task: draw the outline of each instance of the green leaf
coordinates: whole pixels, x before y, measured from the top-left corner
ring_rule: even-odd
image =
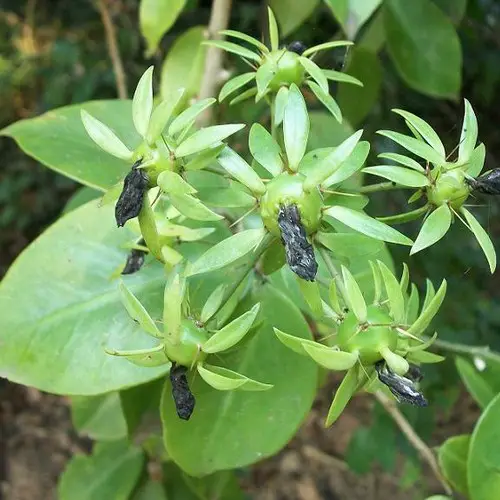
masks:
[[[148,143],[152,146],[159,139],[171,117],[174,111],[179,105],[184,95],[184,89],[181,89],[173,94],[171,98],[163,101],[154,110],[150,120],[146,138]]]
[[[285,107],[288,100],[288,96],[289,92],[288,87],[282,86],[278,91],[276,95],[275,101],[274,116],[275,125],[278,126],[282,123],[284,116]]]
[[[466,167],[466,173],[473,177],[477,177],[481,172],[483,168],[485,160],[486,155],[486,151],[485,147],[482,142],[478,147],[475,148],[472,154]]]
[[[344,266],[342,266],[342,273],[346,295],[346,299],[348,303],[349,308],[354,314],[360,323],[364,323],[367,318],[367,312],[366,303],[358,284],[348,269]]]
[[[358,370],[356,365],[348,370],[340,385],[335,393],[334,398],[330,407],[325,424],[326,427],[331,426],[338,418],[345,408],[355,392],[358,386]]]
[[[468,490],[471,496],[471,500],[491,500],[492,496],[492,492],[500,491],[500,476],[498,468],[500,461],[500,448],[496,445],[500,440],[500,430],[498,424],[500,416],[500,394],[497,395],[482,414],[473,431],[470,443],[467,464],[467,472]]]
[[[123,143],[109,127],[95,118],[82,108],[81,113],[81,119],[86,130],[91,139],[103,150],[112,155],[123,160],[131,161],[133,154]]]
[[[131,500],[168,500],[165,489],[162,483],[157,481],[153,479],[148,479],[135,493]]]
[[[169,0],[169,3],[162,0],[141,0],[140,4],[139,13],[140,28],[142,34],[146,40],[147,44],[147,48],[146,57],[149,58],[154,54],[163,35],[171,28],[182,11],[186,3],[186,0]]]
[[[330,80],[345,83],[350,83],[362,87],[364,86],[363,82],[356,78],[343,72],[339,71],[323,69],[323,72],[329,81]]]
[[[328,80],[319,66],[311,60],[304,56],[300,56],[299,61],[309,75],[316,83],[324,94],[328,95],[329,89]]]
[[[423,333],[439,310],[446,294],[447,284],[446,280],[443,280],[440,287],[434,297],[429,301],[428,305],[424,304],[422,311],[417,319],[408,330],[409,333],[413,335],[419,335]]]
[[[304,298],[314,314],[321,317],[323,313],[322,299],[320,293],[319,286],[317,282],[306,281],[297,277],[296,278],[298,283],[302,294]]]
[[[204,202],[209,205],[222,208],[248,208],[256,205],[257,201],[253,196],[242,190],[240,185],[236,185],[229,188],[222,188],[211,191],[207,191],[202,194]]]
[[[406,323],[411,324],[417,319],[418,315],[420,300],[418,290],[415,284],[412,282],[410,296],[407,303],[406,310]]]
[[[185,194],[194,194],[198,191],[194,188],[179,175],[175,172],[171,171],[163,171],[158,175],[157,182],[158,186],[162,189],[162,191],[168,194],[180,195]]]
[[[333,206],[324,211],[324,214],[338,220],[349,227],[363,234],[376,239],[393,243],[405,245],[412,245],[412,241],[397,230],[378,221],[361,212],[356,211],[346,207],[337,206]]]
[[[164,344],[160,344],[154,347],[143,349],[118,350],[105,347],[105,352],[111,356],[121,357],[133,364],[142,367],[149,367],[147,368],[165,366],[168,371],[171,366],[171,364],[164,351]]]
[[[69,199],[65,205],[63,210],[62,215],[64,215],[88,202],[96,199],[101,197],[102,193],[94,189],[84,186],[78,189]]]
[[[470,441],[470,435],[461,435],[459,436],[454,436],[448,439],[439,447],[438,456],[439,465],[445,477],[455,491],[468,496],[467,479],[467,459]]]
[[[258,101],[266,94],[270,84],[273,79],[276,75],[277,71],[277,66],[274,62],[268,61],[259,67],[257,71],[255,76],[256,80],[257,90],[256,101]]]
[[[337,185],[345,181],[359,171],[367,159],[370,148],[370,143],[366,141],[362,141],[357,144],[352,152],[336,171],[322,183],[322,187],[327,188],[333,185]]]
[[[233,30],[227,29],[219,32],[219,34],[243,40],[256,47],[263,53],[268,53],[269,49],[261,42],[255,38],[244,33]]]
[[[330,177],[348,158],[353,152],[358,143],[363,131],[359,130],[352,135],[335,148],[334,151],[321,161],[317,163],[317,166],[310,170],[304,183],[304,190],[308,191],[319,185]]]
[[[320,344],[314,346],[305,344],[303,348],[311,358],[321,366],[330,370],[337,370],[341,371],[351,369],[358,360],[358,355],[347,352],[344,352],[331,347],[324,346]]]
[[[220,154],[217,160],[224,169],[233,177],[257,194],[263,194],[266,190],[265,185],[257,174],[243,158],[230,148],[226,147]]]
[[[187,276],[206,273],[223,268],[236,261],[256,249],[264,237],[265,233],[264,229],[249,229],[235,234],[230,237],[225,239],[205,252],[202,256],[189,267],[187,271]]]
[[[425,121],[414,114],[400,109],[393,109],[392,111],[403,117],[409,125],[413,126],[423,139],[438,153],[445,158],[446,154],[444,146],[438,135],[432,127]]]
[[[255,79],[256,73],[254,72],[249,72],[237,76],[227,81],[223,86],[220,91],[218,99],[220,103],[227,97],[241,88],[254,79]]]
[[[196,399],[196,408],[188,423],[178,418],[171,396],[169,384],[166,384],[161,408],[165,443],[169,456],[188,474],[197,476],[206,475],[219,470],[243,467],[276,453],[291,439],[309,411],[316,393],[317,367],[310,359],[296,355],[280,344],[273,334],[273,325],[296,336],[311,340],[311,333],[302,315],[293,302],[269,285],[256,289],[255,298],[261,303],[263,322],[244,348],[221,354],[220,365],[273,385],[271,390],[260,392],[219,392],[213,390],[197,377],[191,387]]]
[[[246,59],[260,63],[261,59],[260,55],[240,45],[230,42],[223,40],[210,40],[203,42],[203,44],[219,48],[228,52],[233,53],[242,57]]]
[[[306,2],[297,2],[293,0],[270,0],[269,4],[273,10],[280,25],[283,38],[294,31],[306,21],[312,14],[319,2],[319,0],[309,0]]]
[[[414,187],[423,187],[429,185],[429,181],[425,175],[421,173],[403,167],[383,165],[378,166],[366,167],[361,170],[366,173],[372,174],[392,181],[403,186]]]
[[[465,108],[463,124],[460,139],[458,153],[458,163],[465,163],[469,161],[476,146],[478,135],[478,126],[477,119],[470,103],[467,99],[464,99]]]
[[[197,153],[205,149],[213,146],[220,141],[221,141],[245,127],[245,124],[230,124],[226,125],[218,125],[204,128],[197,131],[181,143],[175,150],[175,155],[178,157],[182,157]]]
[[[141,77],[134,93],[132,104],[132,116],[135,128],[140,135],[145,138],[147,133],[153,108],[153,93],[152,80],[154,67],[150,66]]]
[[[380,240],[373,239],[358,233],[332,233],[318,232],[316,237],[319,242],[330,250],[337,256],[347,258],[351,261],[363,258],[368,258],[377,254],[383,249],[384,245]]]
[[[349,46],[353,45],[352,41],[341,40],[339,41],[332,41],[313,46],[307,49],[303,53],[303,57],[307,57],[320,51],[331,49],[333,48]]]
[[[60,478],[58,486],[58,499],[63,500],[94,500],[98,498],[112,498],[118,500],[127,500],[132,492],[139,478],[143,464],[144,457],[140,448],[130,445],[125,440],[107,443],[97,443],[94,448],[92,456],[88,456],[80,454],[74,455]]]
[[[441,239],[446,233],[450,227],[452,218],[450,208],[445,203],[431,213],[424,222],[421,228],[417,238],[410,251],[410,256],[432,245]]]
[[[225,368],[199,363],[197,367],[198,372],[205,382],[215,389],[221,391],[230,391],[239,389],[245,391],[264,391],[272,389],[272,385],[256,381],[241,374]]]
[[[212,148],[207,149],[195,155],[193,159],[189,160],[183,168],[188,171],[193,170],[201,170],[208,166],[212,163],[215,162],[217,157],[220,153],[225,147],[225,144],[220,144]]]
[[[425,310],[435,296],[436,292],[433,284],[432,281],[427,278],[426,281],[426,294],[424,299],[423,308],[421,309]]]
[[[494,273],[497,261],[495,248],[488,234],[473,215],[473,214],[464,207],[461,207],[460,211],[464,216],[468,224],[469,229],[471,230],[482,249],[487,259],[491,273]]]
[[[197,116],[214,103],[217,101],[213,98],[206,98],[208,99],[203,99],[197,102],[185,110],[176,117],[169,126],[168,133],[172,136],[190,127],[195,120]]]
[[[122,302],[131,318],[139,324],[144,331],[157,338],[163,338],[163,336],[156,326],[156,324],[144,307],[134,294],[127,288],[123,282],[119,284]]]
[[[204,305],[200,315],[200,322],[205,323],[220,309],[227,288],[225,284],[222,284],[215,288],[208,298]]]
[[[472,363],[465,359],[460,357],[456,357],[455,362],[458,372],[462,380],[468,391],[482,409],[484,410],[498,393],[500,393],[500,364],[488,360],[483,371],[479,371]]]
[[[109,441],[121,439],[127,437],[127,424],[124,417],[118,392],[112,392],[110,393],[92,397],[80,396],[75,396],[71,398],[71,417],[73,425],[79,434],[94,440],[102,440]]]
[[[190,195],[186,194],[178,195],[170,194],[169,198],[173,206],[183,215],[194,220],[205,221],[214,221],[223,219],[223,217],[207,208],[202,202]]]
[[[445,359],[444,357],[430,352],[424,351],[411,351],[407,356],[408,361],[415,363],[420,363],[424,364],[429,363],[438,363],[444,361]]]
[[[186,89],[182,100],[185,104],[193,97],[199,93],[202,78],[204,71],[207,47],[201,44],[205,39],[206,26],[194,26],[176,37],[166,57],[161,70],[160,92],[162,100],[170,99],[172,95],[176,95],[180,89]]]
[[[279,33],[276,18],[271,7],[268,7],[268,15],[269,33],[269,37],[271,46],[271,50],[274,51],[278,50],[279,46]]]
[[[389,302],[389,306],[392,318],[398,323],[403,323],[405,314],[405,310],[404,297],[399,282],[387,266],[382,262],[378,260],[378,266],[379,266]]]
[[[418,172],[425,173],[425,169],[418,162],[413,159],[403,155],[395,153],[384,153],[378,155],[379,158],[383,158],[395,161]]]
[[[383,77],[383,71],[382,64],[377,54],[370,49],[356,46],[349,50],[345,71],[363,83],[363,87],[357,86],[353,86],[351,81],[338,84],[337,101],[343,112],[344,117],[348,120],[351,125],[356,126],[364,121],[367,116],[371,113],[375,105],[380,99],[380,93]]]
[[[211,227],[205,228],[202,227],[193,229],[188,227],[172,224],[165,221],[163,224],[159,224],[158,229],[158,233],[163,236],[174,238],[178,238],[183,241],[197,241],[206,237],[214,232],[216,229]]]
[[[311,340],[306,338],[297,337],[286,333],[282,331],[277,328],[273,328],[274,332],[282,344],[293,351],[298,354],[304,355],[308,355],[305,349],[305,346],[314,346],[318,345],[317,342]]]
[[[256,161],[258,161],[271,175],[276,176],[283,170],[283,161],[281,157],[281,150],[277,142],[272,136],[262,125],[255,123],[250,130],[249,141],[249,149]]]
[[[182,306],[185,294],[185,289],[186,285],[185,278],[176,273],[170,277],[165,287],[163,300],[164,304],[163,315],[163,324],[165,335],[165,340],[175,345],[179,342],[182,316]]]
[[[251,97],[255,96],[257,93],[257,87],[253,87],[246,90],[231,100],[229,104],[231,106],[249,99]]]
[[[14,138],[23,151],[44,165],[68,177],[93,188],[103,191],[115,185],[131,168],[131,155],[128,149],[123,147],[123,142],[133,149],[140,143],[140,138],[134,128],[131,118],[131,101],[116,101],[95,101],[56,109],[36,118],[19,121],[2,130],[0,134]],[[104,121],[123,141],[114,145],[117,154],[126,160],[111,157],[96,144],[90,138],[84,127],[80,114],[82,109],[100,121]],[[114,141],[107,142],[106,135],[99,135],[101,142],[110,144]],[[69,146],[72,154],[67,154]]]
[[[289,89],[287,101],[284,112],[283,126],[284,142],[289,164],[289,168],[293,171],[297,171],[299,163],[304,155],[307,144],[310,126],[308,113],[304,99],[300,91],[296,85],[292,84]]]
[[[342,114],[340,109],[334,98],[329,94],[322,89],[317,83],[310,81],[306,81],[307,84],[321,103],[326,107],[339,122],[342,122]]]
[[[409,151],[422,158],[436,165],[441,165],[445,163],[445,157],[437,152],[430,146],[422,141],[412,137],[396,132],[385,130],[376,131],[377,133],[394,141]]]
[[[122,349],[149,348],[156,342],[142,332],[141,328],[131,320],[121,302],[118,284],[110,278],[117,268],[125,263],[127,252],[122,246],[137,236],[126,228],[116,229],[113,206],[101,207],[95,200],[62,217],[27,248],[9,269],[0,286],[0,305],[3,312],[0,321],[0,340],[2,347],[0,370],[6,379],[52,393],[68,395],[91,395],[108,392],[149,381],[165,374],[169,366],[154,368],[140,368],[125,361],[107,355],[102,346],[107,345]],[[141,298],[141,302],[153,317],[161,315],[161,298],[164,275],[161,265],[153,262],[137,273],[123,279],[128,288]]]
[[[350,39],[354,39],[360,28],[368,21],[380,4],[382,0],[325,0],[325,3],[329,6],[337,20]]]
[[[226,350],[238,343],[249,331],[256,318],[260,308],[260,304],[256,304],[248,311],[224,327],[207,340],[202,347],[203,352],[211,354]]]
[[[434,3],[429,0],[421,0],[410,2],[403,0],[387,0],[384,4],[384,18],[388,52],[397,70],[406,83],[416,90],[435,97],[451,98],[458,94],[461,83],[461,71],[462,59],[459,39],[451,22]]]

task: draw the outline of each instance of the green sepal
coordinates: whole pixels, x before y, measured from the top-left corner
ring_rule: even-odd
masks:
[[[152,367],[161,366],[167,364],[171,364],[165,353],[164,344],[160,344],[154,348],[134,350],[117,350],[105,348],[105,352],[110,355],[124,358],[128,361],[136,365],[146,367]]]
[[[358,360],[358,355],[355,353],[346,352],[319,344],[313,345],[304,344],[303,348],[308,355],[318,364],[330,370],[336,370],[340,371],[352,368]]]
[[[205,382],[217,390],[223,391],[232,390],[257,391],[263,391],[271,389],[273,385],[260,382],[228,369],[206,364],[198,363],[197,368],[198,372]]]

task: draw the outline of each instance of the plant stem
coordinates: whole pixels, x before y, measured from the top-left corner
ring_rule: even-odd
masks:
[[[377,400],[384,408],[391,417],[410,443],[420,455],[422,459],[426,461],[441,484],[444,490],[449,495],[453,494],[450,487],[447,483],[441,472],[435,456],[432,451],[427,445],[416,433],[411,425],[397,407],[395,401],[386,396],[383,392],[377,391],[374,395]]]
[[[458,354],[462,354],[471,357],[477,356],[489,360],[500,363],[500,354],[490,350],[489,346],[478,346],[462,344],[458,344],[438,339],[436,339],[432,345],[439,349],[444,350]],[[422,340],[428,340],[426,337],[422,336]]]
[[[337,288],[343,299],[346,304],[348,304],[346,299],[346,295],[344,285],[339,272],[336,267],[331,258],[326,248],[318,244],[316,247],[324,261],[327,268],[330,274],[335,281]]]
[[[389,182],[384,182],[363,186],[359,189],[358,193],[369,193],[383,191],[398,189],[404,188],[404,186],[399,185],[391,181],[387,181]]]
[[[108,0],[97,0],[96,3],[101,16],[102,22],[105,30],[106,40],[109,55],[111,60],[116,81],[117,94],[120,99],[128,99],[126,77],[117,42],[117,37],[115,27],[112,21],[108,8]]]
[[[203,79],[202,80],[198,97],[200,99],[214,97],[221,79],[219,77],[222,70],[223,51],[216,47],[209,46],[207,49]],[[229,21],[232,0],[213,0],[210,19],[206,37],[208,39],[222,39],[223,37],[219,35],[219,31],[226,29]],[[200,126],[204,126],[211,122],[212,114],[212,107],[209,107],[200,115],[197,121]]]

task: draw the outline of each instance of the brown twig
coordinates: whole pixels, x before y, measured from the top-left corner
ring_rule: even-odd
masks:
[[[207,49],[203,79],[200,86],[199,99],[214,97],[220,82],[219,76],[222,71],[223,51],[216,47],[209,46]],[[229,21],[232,0],[213,0],[210,19],[207,31],[206,38],[215,40],[224,38],[219,34],[219,31],[226,29]],[[209,123],[212,117],[212,111],[209,107],[206,111],[199,116],[198,125],[203,126]]]
[[[441,472],[435,456],[432,451],[420,437],[418,436],[413,428],[397,407],[395,402],[384,394],[383,392],[377,391],[375,393],[375,397],[391,417],[410,443],[420,455],[422,459],[426,461],[441,484],[446,493],[450,496],[453,492]]]
[[[121,57],[118,49],[116,31],[108,9],[108,0],[96,0],[97,9],[99,10],[104,27],[106,36],[106,41],[109,55],[112,63],[116,81],[117,94],[120,99],[127,99],[128,95],[126,78]]]

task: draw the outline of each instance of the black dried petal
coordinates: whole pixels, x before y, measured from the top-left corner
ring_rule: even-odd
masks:
[[[291,270],[301,278],[308,281],[314,281],[318,267],[315,257],[313,246],[307,241],[305,229],[301,223],[299,211],[295,205],[281,206],[278,215],[278,223],[281,233],[283,243],[285,247],[286,260]]]
[[[142,250],[136,249],[132,249],[128,255],[125,266],[121,273],[123,275],[132,274],[140,270],[144,263],[145,259],[146,252]],[[138,244],[143,246],[145,244],[144,240],[140,240]]]
[[[124,179],[124,186],[116,205],[115,210],[115,217],[118,227],[122,227],[128,220],[137,217],[142,207],[144,196],[147,190],[149,179],[147,173],[142,169],[138,168],[142,160],[138,160],[132,167],[131,170]]]
[[[178,365],[173,365],[170,371],[170,379],[172,387],[172,394],[178,416],[184,420],[189,420],[195,407],[195,399],[189,387],[186,375],[187,370],[186,367]]]
[[[288,51],[289,51],[299,54],[297,55],[302,55],[305,50],[306,50],[307,46],[301,41],[293,41],[286,47]]]
[[[477,191],[483,194],[492,195],[500,195],[500,169],[494,169],[481,176],[474,179],[466,179],[467,184],[475,191]]]
[[[375,365],[378,375],[379,380],[388,387],[399,403],[405,403],[421,407],[426,407],[428,403],[424,396],[416,389],[414,382],[408,378],[399,375],[395,373],[386,365],[384,361],[380,361]]]
[[[414,382],[420,382],[423,378],[423,374],[421,370],[417,365],[411,364],[410,363],[408,374],[407,372],[407,377],[411,379]]]

